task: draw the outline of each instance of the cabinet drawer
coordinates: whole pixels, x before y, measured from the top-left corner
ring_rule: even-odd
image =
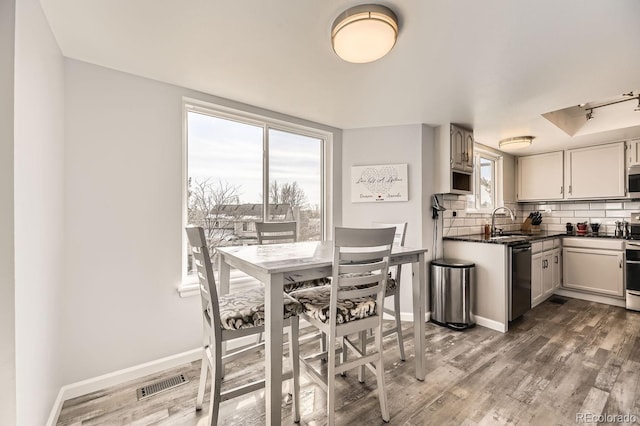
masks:
[[[618,239],[595,238],[583,237],[575,237],[573,238],[564,238],[562,243],[563,247],[589,248],[592,249],[615,250],[624,250],[624,240]]]
[[[543,243],[541,242],[536,242],[532,243],[532,253],[537,253],[542,251],[543,249]]]
[[[545,251],[550,250],[554,248],[554,241],[556,240],[544,240],[546,241],[542,241],[542,250]]]

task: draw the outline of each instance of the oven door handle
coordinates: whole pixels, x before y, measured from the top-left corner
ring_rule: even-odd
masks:
[[[640,264],[640,261],[628,260],[626,260],[626,263],[629,264]]]
[[[639,291],[631,290],[626,290],[628,294],[635,296],[640,296],[640,292]]]
[[[627,242],[626,245],[628,246],[637,247],[637,249],[634,248],[633,250],[640,250],[640,243],[633,243]]]

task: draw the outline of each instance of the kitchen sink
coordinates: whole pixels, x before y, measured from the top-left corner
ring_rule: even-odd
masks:
[[[521,235],[503,235],[495,236],[490,238],[491,241],[509,242],[522,241],[528,241],[529,239],[527,235],[519,234]]]

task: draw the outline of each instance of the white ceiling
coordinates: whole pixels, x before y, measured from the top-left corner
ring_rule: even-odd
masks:
[[[473,127],[477,142],[496,147],[498,139],[522,135],[536,136],[533,146],[517,153],[529,153],[640,136],[640,111],[634,126],[605,132],[584,133],[571,137],[542,117],[543,113],[616,96],[640,88],[640,0],[597,1],[593,0],[399,0],[379,2],[395,10],[401,23],[398,42],[389,55],[371,64],[347,64],[332,52],[329,33],[334,17],[349,7],[366,1],[330,0],[40,0],[64,56],[174,84],[344,129],[422,123],[438,125],[451,121]],[[634,109],[634,102],[626,102],[627,108]]]

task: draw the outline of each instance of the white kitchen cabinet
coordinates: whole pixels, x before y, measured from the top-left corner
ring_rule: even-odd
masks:
[[[544,300],[543,295],[543,253],[537,253],[532,255],[531,274],[531,288],[532,300],[531,305],[533,307],[539,304]]]
[[[624,197],[626,193],[625,142],[617,142],[615,143],[567,150],[565,158],[565,194],[567,199],[579,199]]]
[[[532,307],[536,306],[551,296],[560,285],[560,271],[561,263],[559,243],[559,239],[554,239],[532,244],[532,273],[531,277],[532,293]]]
[[[627,166],[640,165],[640,139],[636,139],[627,142]]]
[[[457,125],[451,124],[451,169],[466,172],[473,172],[473,132]]]
[[[564,163],[564,158],[563,151],[518,157],[517,162],[517,197],[518,201],[550,200],[563,199],[564,195],[564,177],[563,173]]]
[[[474,159],[473,152],[474,148],[473,137],[473,132],[455,124],[450,124],[436,128],[435,161],[435,193],[473,194],[473,166]]]
[[[555,248],[552,252],[550,263],[551,263],[552,275],[552,292],[561,287],[562,279],[562,263],[561,256],[562,252],[560,248]]]
[[[563,251],[563,288],[591,292],[609,296],[624,297],[623,279],[624,255],[622,250],[615,250],[564,246]]]

